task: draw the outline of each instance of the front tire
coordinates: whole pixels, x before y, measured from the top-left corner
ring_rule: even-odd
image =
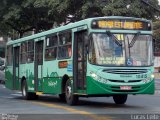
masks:
[[[115,95],[114,94],[113,99],[116,104],[125,104],[127,100],[128,95]]]
[[[67,104],[72,105],[76,105],[78,101],[78,96],[73,94],[73,90],[71,82],[72,81],[68,79],[65,86],[65,96]]]
[[[22,90],[21,88],[23,99],[28,100],[33,100],[38,98],[39,97],[35,94],[37,93],[34,93],[28,92],[28,87],[26,82],[25,79],[22,83]]]

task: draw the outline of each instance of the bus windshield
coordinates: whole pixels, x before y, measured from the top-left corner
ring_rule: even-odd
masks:
[[[116,66],[148,66],[152,65],[153,60],[152,42],[152,38],[150,35],[130,34],[118,34],[108,35],[105,33],[92,33],[91,36],[92,36],[90,41],[89,58],[90,63],[99,65]]]

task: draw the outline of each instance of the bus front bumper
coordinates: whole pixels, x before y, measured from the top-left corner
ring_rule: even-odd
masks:
[[[87,94],[90,95],[95,95],[93,94],[101,95],[99,94],[103,95],[107,94],[105,95],[121,94],[135,94],[133,95],[138,94],[154,94],[155,88],[154,80],[152,80],[148,83],[139,83],[133,84],[135,83],[130,84],[124,83],[126,84],[120,83],[122,84],[107,84],[99,83],[99,82],[94,80],[93,78],[89,77],[87,77]],[[127,90],[123,90],[120,88],[124,86],[128,86],[132,89]]]

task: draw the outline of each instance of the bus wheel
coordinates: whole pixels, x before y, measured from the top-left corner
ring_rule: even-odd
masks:
[[[78,101],[78,96],[74,95],[73,94],[71,82],[71,80],[67,80],[65,87],[65,95],[67,104],[71,105],[75,105]]]
[[[66,101],[65,94],[66,93],[61,93],[63,94],[59,94],[59,97],[61,101],[65,102]]]
[[[39,97],[35,94],[37,93],[34,93],[28,92],[28,87],[26,81],[24,80],[22,84],[22,90],[21,88],[23,98],[27,100],[31,100],[36,99]]]
[[[113,99],[116,104],[125,104],[125,103],[127,100],[127,95],[115,95],[114,94]]]

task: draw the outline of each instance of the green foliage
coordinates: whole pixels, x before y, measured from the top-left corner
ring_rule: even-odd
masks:
[[[82,7],[82,16],[81,16],[83,19],[91,17],[94,17],[103,16],[102,11],[102,6],[100,4],[102,3],[98,0],[93,1],[91,0],[87,0],[83,6]]]
[[[141,17],[149,19],[153,19],[156,17],[154,16],[159,14],[155,9],[151,7],[152,6],[156,8],[160,7],[158,5],[158,0],[148,0],[148,2],[150,5],[150,6],[148,5],[143,2],[141,1],[143,0],[107,0],[106,5],[105,4],[102,10],[103,14],[106,15],[124,16],[134,17],[138,17],[142,18]]]
[[[159,52],[160,50],[160,20],[157,21],[153,23],[153,28],[154,32],[153,33],[155,34],[153,34],[155,42],[154,40],[154,50],[155,52]]]
[[[0,28],[1,33],[3,33],[5,27],[6,29],[5,34],[8,29],[8,33],[10,32],[11,28],[18,32],[19,33],[21,37],[26,32],[34,29],[36,32],[40,32],[46,30],[51,29],[56,22],[59,25],[64,22],[65,23],[66,22],[66,18],[70,15],[74,16],[73,17],[70,21],[75,21],[91,17],[100,16],[108,16],[112,15],[117,16],[124,16],[141,17],[154,20],[156,15],[159,16],[158,12],[157,12],[151,7],[146,4],[140,0],[1,0],[0,3],[1,7],[0,8],[0,23],[3,27]],[[158,4],[158,0],[147,0],[150,5],[156,8],[159,8]]]

